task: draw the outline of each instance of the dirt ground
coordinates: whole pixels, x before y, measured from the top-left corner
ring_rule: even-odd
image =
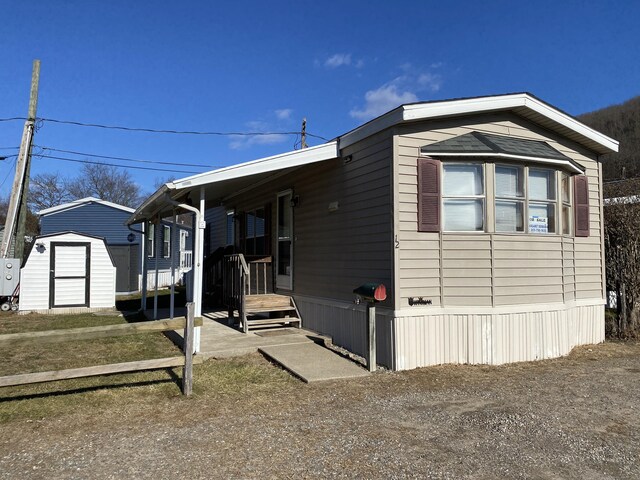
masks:
[[[176,396],[149,403],[116,404],[39,419],[18,418],[0,425],[0,479],[243,478],[547,478],[601,479],[606,478],[640,478],[640,343],[611,343],[577,349],[568,357],[556,360],[497,367],[443,366],[396,373],[382,372],[363,379],[307,385],[290,378],[267,387],[256,378],[255,384],[217,396],[198,394],[198,382],[207,382],[207,375],[196,376],[196,395],[188,399]],[[256,354],[244,359],[259,369],[276,369]],[[36,399],[7,397],[0,390],[0,402],[30,402]],[[125,387],[144,391],[148,385]],[[213,362],[208,368],[224,365]]]

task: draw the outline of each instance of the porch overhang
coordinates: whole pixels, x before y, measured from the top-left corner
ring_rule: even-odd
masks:
[[[339,154],[338,141],[333,141],[324,144],[260,159],[207,172],[180,179],[164,184],[152,195],[145,200],[142,204],[131,216],[126,223],[130,225],[158,217],[162,218],[171,215],[175,202],[189,204],[196,201],[199,197],[199,193],[203,188],[207,199],[207,206],[211,206],[225,198],[249,186],[258,184],[272,177],[305,165],[338,158]]]

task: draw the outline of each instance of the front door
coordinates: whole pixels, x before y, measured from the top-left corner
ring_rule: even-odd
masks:
[[[278,194],[277,209],[277,238],[276,261],[276,282],[277,288],[290,290],[292,289],[293,265],[293,220],[292,197],[292,192],[289,190]]]
[[[63,243],[59,242],[52,242],[50,256],[50,308],[61,307],[89,307],[90,269],[90,243],[76,242]]]

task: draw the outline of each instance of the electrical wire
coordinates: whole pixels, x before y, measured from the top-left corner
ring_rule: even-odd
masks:
[[[277,132],[230,132],[208,131],[186,131],[166,129],[159,129],[143,128],[119,126],[80,122],[64,120],[43,118],[38,119],[46,122],[78,126],[121,130],[135,132],[158,133],[172,134],[193,135],[224,136],[258,136],[281,135],[297,135],[300,133],[295,131]],[[307,136],[328,141],[325,137],[308,133]]]
[[[184,163],[168,162],[148,160],[136,159],[124,157],[112,156],[96,154],[60,149],[44,146],[37,146],[42,149],[54,152],[66,153],[76,155],[87,156],[97,158],[117,160],[139,163],[144,163],[179,166],[200,167],[209,169],[222,168],[221,166],[215,166],[204,164],[194,164]]]
[[[281,135],[298,135],[301,133],[296,131],[276,132],[230,132],[208,131],[186,131],[166,129],[160,129],[142,128],[121,126],[92,123],[87,123],[74,121],[36,117],[37,128],[39,129],[42,123],[45,122],[106,129],[112,129],[135,132],[175,134],[192,135],[225,136],[258,136]],[[0,118],[0,121],[28,120],[26,117],[10,117],[8,118]],[[306,136],[319,139],[326,141],[330,141],[322,136],[306,132]]]
[[[9,176],[13,171],[17,162],[17,158],[16,158],[13,163],[13,166],[9,168],[7,173],[5,177],[1,183],[0,184],[0,190],[4,185]]]
[[[111,166],[128,169],[169,172],[197,174],[203,172],[197,171],[186,170],[172,169],[165,169],[146,167],[133,166],[102,162],[86,160],[74,159],[62,157],[46,155],[42,154],[35,154],[31,156],[41,158],[45,158],[57,160],[88,164],[101,165]]]

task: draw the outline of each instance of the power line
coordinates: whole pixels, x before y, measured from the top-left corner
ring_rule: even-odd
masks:
[[[161,129],[143,128],[120,126],[91,123],[86,123],[74,121],[43,118],[37,119],[46,122],[78,126],[99,128],[106,129],[112,129],[136,132],[159,133],[172,134],[195,135],[222,136],[259,136],[282,135],[298,135],[301,133],[296,131],[274,132],[231,132],[209,131],[187,131],[167,129]],[[307,133],[308,136],[328,141],[325,137]]]
[[[186,131],[166,129],[161,129],[143,128],[109,125],[93,123],[88,123],[66,120],[43,118],[39,117],[35,119],[39,122],[46,122],[78,126],[99,128],[106,129],[112,129],[135,132],[159,133],[172,134],[195,135],[222,136],[259,136],[282,135],[298,135],[301,133],[296,131],[274,132],[231,132],[209,131]],[[28,120],[26,117],[11,117],[9,118],[0,118],[0,121]],[[328,139],[322,136],[313,134],[306,132],[306,136],[328,141]]]
[[[13,163],[12,167],[9,168],[7,173],[5,177],[0,185],[0,189],[3,187],[6,181],[9,177],[13,170],[17,161],[17,156],[16,154],[16,158]]]
[[[111,166],[128,169],[155,171],[171,172],[178,173],[190,173],[192,174],[203,173],[198,171],[183,170],[173,169],[165,169],[146,167],[142,167],[125,165],[102,162],[86,160],[74,159],[62,157],[45,155],[43,154],[32,155],[41,158],[45,158],[79,163]]]
[[[136,159],[124,157],[111,156],[74,151],[53,148],[51,147],[34,145],[41,149],[56,152],[93,157],[98,158],[117,160],[139,163],[144,163],[168,165],[184,166],[199,167],[211,169],[218,168],[222,168],[221,166],[217,166],[202,164],[193,164],[170,162]]]
[[[14,149],[16,150],[20,148],[18,147],[0,147],[0,150],[10,150]]]

